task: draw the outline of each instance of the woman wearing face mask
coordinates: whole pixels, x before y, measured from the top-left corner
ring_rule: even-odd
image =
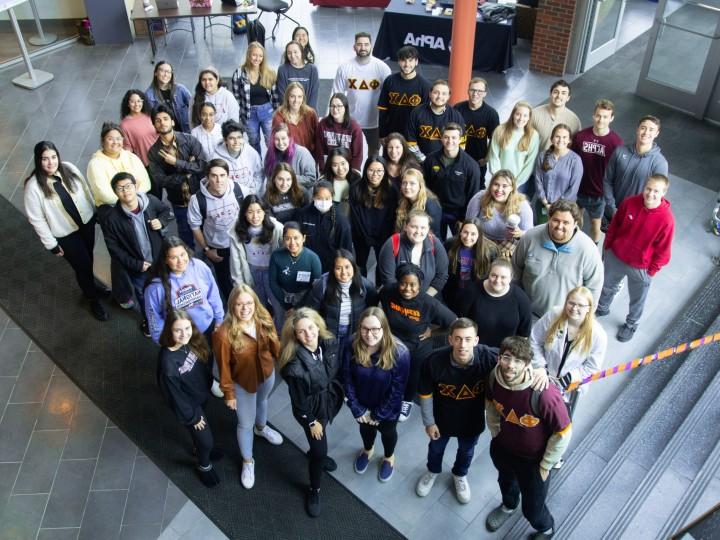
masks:
[[[318,117],[316,111],[307,105],[304,88],[299,82],[290,82],[285,91],[282,105],[278,108],[273,117],[272,126],[275,127],[280,123],[284,123],[288,125],[292,137],[296,143],[308,149],[315,156],[315,144],[316,132],[318,124]]]
[[[343,402],[343,392],[339,379],[340,367],[337,341],[327,329],[322,317],[315,311],[309,308],[302,307],[293,312],[283,327],[281,343],[281,352],[279,364],[282,375],[288,386],[293,415],[304,431],[310,447],[308,454],[310,485],[305,498],[305,509],[309,516],[318,517],[320,513],[320,489],[323,470],[331,471],[336,469],[337,465],[327,454],[327,427],[337,414]]]
[[[460,317],[468,317],[470,305],[475,295],[474,290],[489,273],[491,262],[498,257],[498,251],[494,243],[485,239],[482,233],[482,222],[476,218],[464,220],[460,227],[458,235],[448,240],[445,246],[448,252],[449,266],[449,274],[448,281],[443,291],[443,298],[447,306]]]
[[[540,391],[546,388],[549,380],[560,389],[571,417],[577,402],[577,396],[587,387],[582,387],[571,394],[565,391],[571,383],[580,381],[592,373],[602,369],[607,347],[607,336],[604,330],[594,317],[594,305],[592,293],[586,288],[581,286],[568,292],[564,306],[554,307],[536,322],[531,331],[530,342],[533,353],[533,365],[536,382],[533,386]]]
[[[281,305],[284,311],[281,315],[285,318],[290,311],[302,304],[314,281],[322,275],[320,258],[312,250],[305,247],[305,238],[298,223],[294,221],[289,221],[284,224],[283,235],[284,248],[273,251],[270,258],[269,273],[270,287],[275,298]]]
[[[288,163],[277,163],[271,173],[264,199],[268,204],[275,218],[280,222],[284,224],[293,218],[297,210],[309,204],[311,199],[309,192],[301,187],[298,182],[293,168]]]
[[[216,122],[221,125],[228,120],[239,121],[239,107],[238,102],[235,97],[225,86],[220,77],[218,70],[214,67],[210,66],[200,72],[198,82],[195,88],[195,93],[191,109],[191,125],[194,127],[201,124],[200,114],[200,110],[205,102],[213,103],[216,109]]]
[[[123,147],[138,156],[146,167],[149,165],[147,151],[155,142],[158,136],[150,117],[150,109],[148,101],[144,93],[136,89],[131,89],[126,92],[121,104],[121,120],[120,127],[123,133]]]
[[[551,135],[551,146],[544,153],[539,153],[535,167],[536,209],[537,223],[547,223],[547,211],[552,203],[559,199],[575,201],[583,174],[583,166],[580,156],[570,150],[571,134],[570,128],[564,124],[558,124],[553,129]]]
[[[431,219],[431,225],[433,234],[440,239],[440,227],[442,215],[442,208],[435,194],[426,187],[423,174],[419,169],[409,168],[403,172],[400,187],[400,193],[395,225],[396,233],[403,230],[409,215],[413,210],[423,211],[429,215]]]
[[[333,148],[344,148],[348,151],[351,168],[360,170],[363,153],[363,135],[361,127],[350,115],[349,106],[347,98],[343,93],[336,93],[331,96],[329,107],[329,114],[320,121],[316,134],[316,158],[321,169],[325,167],[325,158]]]
[[[319,83],[319,79],[317,67],[312,63],[307,62],[304,53],[302,45],[295,41],[291,41],[285,46],[284,63],[278,67],[277,86],[278,94],[283,96],[289,83],[294,82],[300,83],[304,89],[308,106],[317,110],[317,106]]]
[[[270,146],[270,135],[273,112],[279,105],[275,71],[268,66],[266,59],[266,52],[262,44],[258,42],[250,42],[248,46],[244,62],[234,73],[232,77],[232,89],[239,106],[239,116],[246,128],[250,145],[261,155],[260,139],[262,134],[265,140],[266,146]]]
[[[277,321],[282,320],[278,317],[283,311],[282,307],[275,299],[270,288],[269,273],[270,259],[273,251],[282,248],[283,225],[271,216],[266,202],[255,195],[249,195],[243,199],[237,222],[234,228],[230,233],[230,271],[232,280],[235,285],[246,284],[253,288],[265,307],[272,307],[273,313],[278,315]]]
[[[466,219],[479,218],[483,224],[483,232],[484,236],[496,243],[505,257],[511,256],[517,242],[522,235],[533,226],[533,214],[532,209],[525,195],[517,191],[514,175],[510,171],[503,169],[494,173],[487,189],[479,192],[469,201],[466,211]],[[516,226],[509,222],[510,216],[519,221]]]
[[[179,422],[187,428],[193,442],[197,462],[196,473],[203,484],[207,487],[214,487],[220,483],[220,479],[213,467],[212,462],[222,457],[222,452],[218,449],[213,448],[214,439],[204,408],[209,398],[212,379],[208,366],[209,348],[204,336],[197,328],[188,314],[184,311],[172,310],[167,314],[166,323],[159,338],[160,350],[157,368],[157,381],[165,401],[173,410]]]
[[[532,126],[532,107],[528,102],[520,101],[515,104],[508,119],[496,128],[493,134],[489,151],[488,164],[489,171],[492,175],[502,169],[509,169],[515,177],[519,191],[531,198],[534,191],[534,183],[527,183],[532,172],[539,149],[539,136],[537,132]]]
[[[350,155],[346,149],[339,147],[330,150],[323,172],[320,179],[331,183],[333,187],[333,199],[339,206],[340,212],[347,217],[349,216],[349,199],[350,187],[360,180],[361,176],[360,172],[351,168],[350,161]]]
[[[315,183],[317,179],[317,167],[313,158],[309,151],[304,146],[297,145],[290,134],[290,130],[287,124],[281,123],[273,127],[271,141],[265,159],[264,169],[266,177],[270,178],[275,168],[278,163],[286,163],[290,165],[295,172],[296,178],[303,188],[311,188]]]
[[[293,42],[294,41],[298,43],[302,46],[304,56],[307,62],[314,63],[315,57],[314,52],[309,42],[309,33],[306,28],[301,26],[297,26],[293,31],[291,38]]]
[[[366,161],[362,178],[351,186],[349,199],[350,217],[353,241],[358,258],[358,263],[364,275],[368,275],[367,263],[370,253],[374,249],[376,261],[377,260],[380,249],[388,237],[392,235],[397,207],[397,193],[391,185],[386,171],[384,158],[375,155]],[[375,281],[374,274],[371,279]]]
[[[363,447],[354,462],[354,471],[360,475],[365,472],[373,455],[376,436],[380,431],[384,455],[378,471],[378,479],[382,482],[388,482],[394,474],[395,457],[394,452],[398,437],[397,424],[411,364],[409,349],[392,335],[386,315],[381,308],[370,307],[361,315],[357,332],[343,360],[343,377],[346,402],[359,426]]]
[[[380,300],[387,316],[392,333],[406,345],[409,350],[411,358],[410,371],[401,406],[399,421],[405,421],[410,416],[423,363],[433,351],[430,325],[439,325],[444,330],[458,317],[441,302],[423,291],[421,285],[425,278],[423,271],[416,265],[411,263],[404,263],[398,266],[392,283],[380,290]]]
[[[470,303],[468,316],[478,324],[478,330],[479,342],[490,347],[498,347],[505,337],[512,336],[529,337],[531,328],[532,318],[529,298],[522,288],[512,281],[513,273],[512,265],[508,259],[500,258],[492,262],[487,276],[478,287],[473,288],[468,296]]]
[[[253,457],[253,435],[263,438],[273,445],[281,445],[284,438],[267,424],[268,408],[268,398],[275,382],[274,364],[279,354],[279,340],[272,318],[255,293],[252,287],[246,284],[239,284],[233,290],[228,301],[228,313],[223,323],[213,335],[213,349],[218,365],[221,386],[226,406],[237,413],[237,438],[242,460],[241,483],[244,488],[251,489],[255,482],[255,463]]]
[[[421,290],[435,297],[444,287],[448,278],[448,257],[444,247],[437,237],[430,233],[430,218],[426,213],[419,210],[411,210],[402,234],[398,233],[393,234],[385,243],[381,249],[378,258],[378,267],[380,283],[384,286],[388,286],[395,282],[396,268],[405,263],[413,263],[422,269],[424,276],[421,283]]]
[[[349,220],[338,211],[333,201],[333,188],[329,182],[319,181],[313,191],[313,204],[299,210],[296,215],[296,219],[300,224],[307,239],[305,244],[320,257],[323,272],[329,272],[333,267],[334,255],[337,250],[342,248],[352,252],[352,240]]]
[[[356,332],[360,315],[367,307],[377,305],[378,298],[375,287],[365,278],[360,273],[352,253],[344,249],[338,249],[335,254],[333,269],[329,272],[325,273],[314,284],[304,304],[314,309],[323,317],[329,329],[337,338],[340,343],[340,352],[343,353],[344,347],[352,333]]]
[[[99,322],[110,319],[99,298],[107,291],[96,286],[93,271],[95,232],[95,207],[92,194],[87,183],[78,169],[70,163],[61,161],[57,147],[51,141],[41,141],[34,146],[34,170],[24,183],[24,206],[28,220],[35,230],[44,247],[58,257],[63,257],[74,270],[76,280],[85,297],[89,302],[92,314]]]
[[[215,121],[216,108],[211,102],[205,102],[200,109],[200,116],[201,124],[195,127],[191,131],[191,135],[195,137],[201,144],[205,153],[206,157],[210,158],[213,155],[218,144],[222,143],[223,139],[221,125]]]
[[[422,168],[409,148],[406,141],[405,137],[399,133],[393,132],[386,137],[383,149],[383,156],[386,160],[388,175],[393,186],[400,192],[401,182],[403,174],[407,169],[412,168],[417,169],[419,172]]]
[[[180,83],[175,83],[173,68],[171,64],[165,61],[159,61],[155,67],[152,82],[145,92],[148,102],[148,108],[151,112],[158,104],[164,104],[173,112],[173,116],[176,120],[176,129],[186,133],[190,133],[190,115],[189,111],[192,98],[191,94],[187,87]]]

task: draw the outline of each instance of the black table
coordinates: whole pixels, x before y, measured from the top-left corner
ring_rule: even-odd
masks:
[[[425,6],[418,0],[413,4],[406,4],[404,0],[391,0],[389,6],[385,9],[379,31],[375,41],[373,55],[381,59],[391,58],[395,59],[397,50],[404,45],[413,45],[418,49],[421,62],[442,65],[449,65],[450,54],[449,50],[452,27],[452,16],[441,15],[433,16],[425,11]],[[476,28],[473,63],[473,69],[477,71],[492,71],[503,72],[514,65],[512,47],[516,40],[513,22],[488,23],[477,20]]]

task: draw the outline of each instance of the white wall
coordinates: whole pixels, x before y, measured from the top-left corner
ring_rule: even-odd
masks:
[[[86,15],[85,6],[83,0],[35,0],[35,4],[37,8],[41,20],[46,19],[83,19]],[[29,4],[26,2],[15,7],[15,13],[18,19],[32,19],[32,11]],[[0,14],[0,20],[10,20],[6,11]],[[132,3],[132,0],[126,0],[126,2]]]

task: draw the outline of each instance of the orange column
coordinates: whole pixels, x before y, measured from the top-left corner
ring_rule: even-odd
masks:
[[[457,0],[454,6],[451,41],[452,47],[450,56],[449,79],[451,94],[450,103],[454,104],[467,99],[467,90],[472,74],[472,67],[476,26],[477,4],[476,0]]]

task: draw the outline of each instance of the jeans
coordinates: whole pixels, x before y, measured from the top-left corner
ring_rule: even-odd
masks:
[[[128,274],[133,287],[134,291],[143,319],[146,320],[145,304],[144,299],[144,290],[147,276],[147,272],[140,272],[128,271]]]
[[[455,462],[451,472],[456,476],[466,476],[474,454],[474,450],[480,435],[469,437],[457,437],[458,445]],[[450,439],[450,436],[442,436],[436,440],[430,440],[428,447],[428,454],[427,467],[430,472],[438,474],[442,471],[442,462],[445,449]]]
[[[253,454],[253,426],[265,426],[267,419],[267,412],[268,398],[273,388],[275,380],[275,370],[262,384],[258,385],[256,393],[250,393],[246,391],[238,384],[234,384],[236,401],[237,406],[236,410],[237,420],[237,438],[242,458],[246,461],[252,460]]]
[[[527,181],[518,187],[518,192],[524,194],[529,202],[533,202],[532,201],[536,193],[536,189],[534,175],[530,175]]]
[[[188,207],[186,206],[179,206],[173,205],[173,209],[179,237],[183,240],[192,251],[194,251],[195,245],[194,238],[187,219]]]
[[[284,320],[285,309],[272,293],[269,282],[269,269],[255,266],[249,265],[254,284],[254,289],[258,297],[265,307],[271,311],[276,328],[280,334]]]
[[[262,156],[260,142],[261,130],[265,140],[266,146],[270,146],[270,139],[273,111],[271,101],[261,105],[251,106],[249,118],[246,125],[248,140],[251,146]]]
[[[609,308],[615,296],[619,290],[619,285],[623,278],[627,276],[629,299],[629,312],[626,319],[627,324],[633,326],[637,325],[642,315],[652,279],[645,269],[633,268],[617,258],[611,250],[604,250],[604,280],[602,290],[598,304],[598,308],[603,310]]]
[[[457,235],[457,222],[463,220],[464,216],[462,212],[454,212],[443,211],[442,214],[440,229],[441,227],[441,236],[440,241],[444,243],[448,236],[448,227],[452,236]]]
[[[398,440],[397,427],[397,421],[382,421],[376,426],[365,424],[359,424],[361,437],[363,441],[363,446],[365,450],[369,450],[373,448],[377,433],[380,432],[384,451],[384,457],[388,458],[392,457]]]
[[[539,462],[514,455],[497,445],[493,439],[490,445],[490,456],[498,472],[498,480],[502,496],[502,502],[506,508],[515,509],[521,501],[523,515],[537,531],[546,531],[554,526],[554,520],[545,503],[549,487],[550,477],[544,482],[540,476]]]

